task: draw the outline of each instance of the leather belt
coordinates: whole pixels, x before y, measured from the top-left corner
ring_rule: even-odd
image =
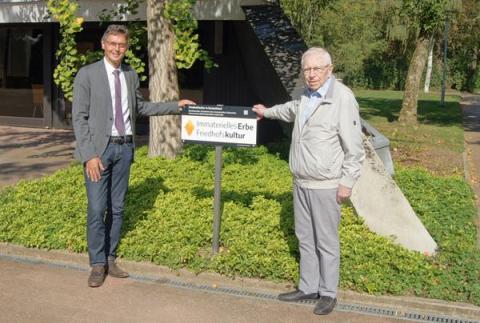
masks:
[[[133,141],[133,137],[132,135],[129,135],[125,136],[110,136],[109,143],[117,144],[122,145],[126,143],[132,143]]]

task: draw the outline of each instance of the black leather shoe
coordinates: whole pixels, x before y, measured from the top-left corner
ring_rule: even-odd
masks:
[[[113,277],[120,278],[125,278],[129,277],[129,274],[121,269],[116,263],[114,258],[110,257],[108,257],[108,274]]]
[[[105,279],[105,266],[103,265],[93,265],[91,271],[90,275],[88,279],[88,286],[91,287],[100,287],[103,283]]]
[[[332,312],[337,302],[337,299],[335,298],[330,297],[326,296],[321,296],[314,309],[314,314],[321,315],[326,315]]]
[[[296,290],[296,291],[284,293],[278,295],[278,299],[282,301],[292,302],[297,301],[311,299],[318,299],[319,296],[318,293],[306,294],[299,290]]]

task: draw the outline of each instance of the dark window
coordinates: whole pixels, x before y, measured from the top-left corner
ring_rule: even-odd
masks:
[[[43,118],[43,101],[44,95],[43,72],[44,61],[43,60],[43,49],[44,35],[43,30],[30,27],[6,27],[0,26],[0,116],[26,117],[35,118]]]

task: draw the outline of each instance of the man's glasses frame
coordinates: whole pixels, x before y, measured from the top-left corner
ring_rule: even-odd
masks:
[[[304,68],[302,69],[304,74],[308,75],[308,74],[312,73],[317,75],[325,71],[330,67],[331,67],[331,64],[328,64],[324,66],[319,66],[308,68]]]
[[[121,49],[125,49],[129,46],[128,45],[127,43],[120,43],[108,41],[105,41],[106,44],[111,47],[117,48],[117,47]]]

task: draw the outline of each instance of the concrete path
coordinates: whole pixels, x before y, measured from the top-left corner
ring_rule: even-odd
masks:
[[[464,129],[465,147],[465,175],[466,179],[470,184],[475,194],[477,209],[477,216],[476,220],[477,228],[477,244],[480,249],[480,96],[467,94],[462,97],[462,105]]]
[[[252,279],[232,279],[213,273],[203,273],[196,275],[184,270],[175,271],[148,263],[119,260],[119,265],[131,274],[131,278],[125,279],[107,278],[103,286],[94,289],[87,287],[88,267],[87,255],[70,253],[62,251],[45,251],[0,243],[0,322],[214,322],[387,322],[414,321],[478,323],[480,308],[472,305],[412,297],[373,296],[340,290],[339,303],[333,313],[326,317],[313,315],[314,302],[296,303],[286,303],[275,300],[278,293],[289,290],[291,286]]]
[[[57,170],[70,164],[73,160],[73,148],[74,136],[72,131],[66,130],[59,130],[27,128],[0,126],[0,187],[17,183],[20,179],[29,179],[52,173]]]
[[[206,322],[314,322],[401,322],[399,319],[336,311],[326,318],[312,315],[313,305],[287,304],[276,301],[227,295],[186,288],[176,288],[156,282],[151,282],[132,279],[122,279],[108,278],[102,287],[93,289],[86,286],[86,272],[39,264],[23,263],[0,258],[0,309],[2,322],[157,322]]]

